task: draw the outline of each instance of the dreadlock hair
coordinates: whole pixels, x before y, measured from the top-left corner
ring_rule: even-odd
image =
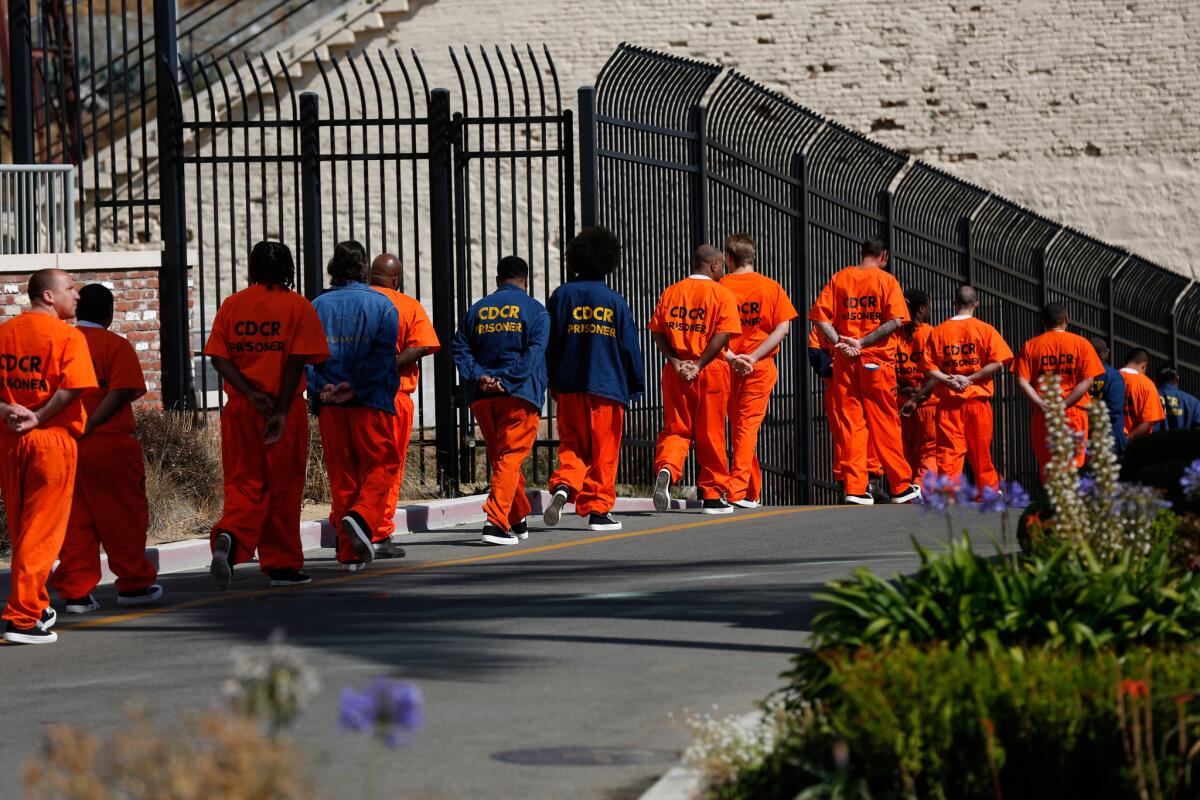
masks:
[[[910,319],[904,326],[906,338],[911,339],[917,326],[917,313],[921,308],[929,305],[930,301],[930,296],[926,291],[919,289],[909,289],[904,292],[904,296],[909,312]]]
[[[249,263],[249,277],[251,283],[271,287],[280,286],[286,289],[293,289],[295,284],[295,268],[291,251],[285,244],[273,241],[259,241],[251,251]]]
[[[368,262],[366,250],[359,242],[352,240],[336,244],[334,254],[327,266],[327,272],[333,286],[339,286],[354,282],[365,282],[368,274]]]

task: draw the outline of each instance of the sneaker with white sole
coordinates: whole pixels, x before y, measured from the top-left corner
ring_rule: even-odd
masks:
[[[845,498],[845,504],[862,505],[866,506],[875,504],[875,498],[869,493],[862,494],[847,494]]]
[[[744,509],[754,509],[760,507],[760,502],[746,498],[742,499],[732,501],[732,505]]]
[[[562,510],[569,500],[569,492],[566,486],[559,486],[554,489],[551,500],[543,515],[544,524],[550,527],[555,527],[559,523]]]
[[[406,552],[394,539],[390,538],[374,542],[372,546],[374,551],[375,557],[380,559],[403,558],[406,556]]]
[[[610,511],[602,514],[592,513],[589,517],[589,530],[594,531],[617,531],[621,530],[623,526],[622,522],[614,518]]]
[[[50,630],[55,624],[57,620],[57,611],[52,607],[48,606],[42,613],[40,622],[44,630]]]
[[[653,494],[653,500],[655,511],[660,512],[665,512],[669,510],[670,506],[670,492],[672,480],[670,471],[666,469],[661,469],[658,473],[655,484]]]
[[[118,592],[117,602],[119,606],[130,607],[151,604],[161,599],[164,593],[163,587],[158,584],[153,584],[145,589],[132,592]]]
[[[506,546],[516,545],[519,541],[518,537],[509,531],[504,531],[496,526],[490,524],[486,524],[483,529],[481,538],[484,543]]]
[[[339,527],[341,533],[347,537],[359,559],[365,563],[370,563],[375,557],[371,532],[362,517],[356,512],[350,511],[341,519]]]
[[[55,643],[58,637],[56,633],[43,627],[40,621],[30,628],[19,628],[9,621],[6,626],[3,637],[5,641],[17,644],[29,644],[34,645]]]
[[[221,532],[216,538],[213,551],[213,556],[210,566],[210,573],[214,586],[218,590],[226,590],[231,583],[232,575],[231,553],[234,545],[233,536],[227,532]]]
[[[728,514],[732,513],[735,508],[722,498],[713,498],[711,499],[704,499],[702,503],[702,513],[711,515]]]
[[[102,606],[90,592],[87,596],[80,598],[69,598],[65,599],[65,613],[70,614],[83,614],[92,612],[97,610]]]
[[[902,504],[915,502],[921,498],[922,494],[921,489],[918,485],[910,483],[907,487],[903,489],[898,493],[891,495],[891,504]]]
[[[339,569],[344,572],[356,572],[365,569],[366,565],[363,561],[359,561],[355,561],[339,562]]]
[[[529,536],[528,524],[526,519],[512,525],[511,533],[516,536],[521,540],[526,540]]]
[[[269,585],[273,587],[285,587],[311,584],[312,577],[296,569],[280,569],[269,572]]]

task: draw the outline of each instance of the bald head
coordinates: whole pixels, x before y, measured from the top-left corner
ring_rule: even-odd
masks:
[[[44,269],[31,274],[28,286],[28,293],[33,310],[54,315],[63,320],[74,318],[79,297],[73,277],[65,271],[58,269]]]
[[[384,253],[375,258],[371,264],[370,277],[370,285],[394,289],[398,289],[402,272],[402,265],[400,261],[394,254]]]
[[[1096,352],[1099,358],[1103,361],[1107,361],[1109,357],[1109,350],[1107,342],[1103,337],[1096,336],[1092,336],[1089,340]]]
[[[978,305],[978,294],[974,287],[967,285],[962,285],[957,291],[955,297],[954,306],[956,313],[965,313],[972,312]]]
[[[724,273],[724,253],[719,249],[709,244],[702,244],[695,249],[692,254],[691,265],[693,274],[704,275],[715,280],[719,279]]]

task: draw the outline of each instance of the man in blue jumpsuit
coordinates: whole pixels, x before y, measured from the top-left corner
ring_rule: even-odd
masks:
[[[1089,340],[1095,349],[1104,367],[1104,374],[1094,379],[1090,392],[1092,398],[1101,401],[1107,409],[1112,429],[1112,434],[1117,456],[1123,455],[1126,444],[1124,432],[1125,418],[1125,397],[1126,391],[1125,382],[1119,371],[1109,363],[1109,349],[1106,341],[1103,337],[1094,336]]]
[[[1168,366],[1161,369],[1158,374],[1158,385],[1160,398],[1166,417],[1164,421],[1157,424],[1155,428],[1156,432],[1171,430],[1187,430],[1200,428],[1200,399],[1179,389],[1180,377],[1179,372],[1173,367]]]

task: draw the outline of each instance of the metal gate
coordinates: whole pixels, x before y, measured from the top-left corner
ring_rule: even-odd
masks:
[[[447,56],[458,90],[431,89],[424,64],[415,52],[383,51],[314,60],[310,69],[300,74],[266,55],[198,61],[183,66],[177,128],[168,124],[164,137],[164,237],[168,258],[188,259],[190,306],[175,312],[191,322],[179,332],[189,343],[190,360],[164,366],[166,396],[172,379],[180,396],[209,411],[223,406],[223,387],[201,352],[220,301],[245,286],[246,261],[254,242],[268,238],[288,243],[297,259],[298,290],[313,298],[325,288],[324,257],[339,240],[358,239],[371,255],[392,251],[404,264],[401,290],[419,300],[430,314],[443,346],[423,375],[415,398],[413,469],[446,495],[482,479],[470,412],[456,399],[456,375],[449,344],[457,323],[471,303],[492,289],[495,264],[501,256],[516,252],[531,263],[531,292],[543,300],[562,281],[562,244],[574,229],[572,113],[564,109],[550,52],[514,48],[451,51]],[[164,359],[172,352],[164,338]],[[543,436],[542,451],[553,442]]]

